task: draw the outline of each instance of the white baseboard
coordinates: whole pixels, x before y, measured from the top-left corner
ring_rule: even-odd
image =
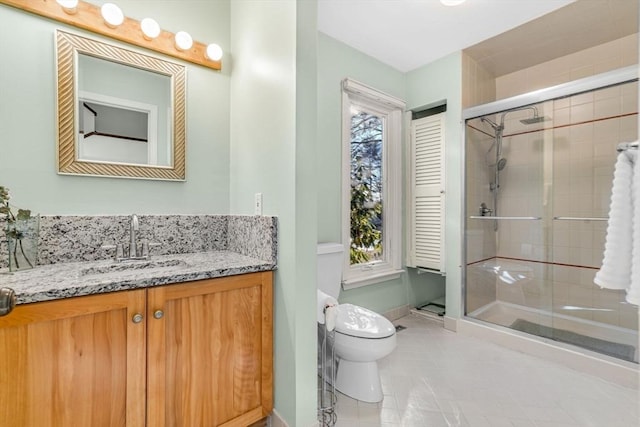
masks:
[[[408,305],[404,305],[389,310],[381,314],[385,317],[391,321],[394,321],[407,315],[410,314],[410,308],[412,308]]]
[[[278,412],[274,409],[268,419],[268,426],[271,427],[289,427],[289,426],[286,421],[282,418]],[[320,425],[319,421],[315,421],[308,427],[320,427]]]
[[[272,414],[270,415],[268,423],[269,427],[289,427],[285,420],[280,416],[276,409],[273,409]]]
[[[451,331],[456,332],[458,331],[458,318],[450,317],[445,315],[444,320],[444,328]]]

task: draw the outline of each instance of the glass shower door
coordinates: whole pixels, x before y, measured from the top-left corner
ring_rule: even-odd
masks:
[[[551,103],[539,103],[466,121],[466,162],[466,237],[467,241],[466,292],[466,314],[471,317],[508,327],[521,327],[525,321],[540,323],[541,313],[550,313],[552,308],[552,293],[548,283],[549,237],[547,216],[548,204],[549,169],[545,148],[551,144],[552,133],[545,130],[551,126],[551,118],[547,112]]]
[[[466,241],[465,314],[469,317],[547,339],[632,362],[638,362],[638,307],[625,301],[625,291],[599,288],[592,280],[602,264],[617,144],[638,140],[638,82],[628,82],[471,119],[466,121],[465,170],[465,237]]]
[[[638,308],[625,301],[625,291],[604,289],[594,284],[594,277],[602,263],[611,195],[613,173],[617,155],[616,146],[622,142],[637,141],[637,100],[638,86],[636,81],[578,94],[554,101],[554,142],[552,150],[553,178],[553,208],[552,217],[553,253],[551,277],[553,293],[553,339],[624,360],[637,361]]]

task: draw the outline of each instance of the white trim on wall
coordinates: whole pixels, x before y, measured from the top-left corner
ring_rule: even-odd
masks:
[[[342,242],[345,248],[343,276],[342,287],[346,290],[394,279],[399,277],[404,271],[401,266],[402,248],[402,152],[401,148],[404,101],[349,78],[345,78],[342,83]],[[384,120],[383,181],[384,224],[383,243],[384,251],[383,260],[351,266],[350,261],[350,221],[351,181],[350,171],[351,117],[350,109],[353,104],[361,106],[378,115]]]

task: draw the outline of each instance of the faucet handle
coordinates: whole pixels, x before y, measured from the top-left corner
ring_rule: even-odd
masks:
[[[100,249],[110,250],[114,249],[116,250],[116,254],[113,258],[117,261],[122,260],[124,257],[124,248],[121,243],[116,244],[118,245],[104,245],[100,246]]]
[[[142,252],[141,256],[144,257],[149,257],[150,255],[150,248],[154,247],[161,246],[161,243],[155,242],[144,241],[142,244]]]
[[[109,244],[107,245],[101,245],[100,248],[106,250],[111,250],[115,249],[115,254],[114,259],[117,261],[124,259],[124,251],[123,244],[119,243],[116,245]]]

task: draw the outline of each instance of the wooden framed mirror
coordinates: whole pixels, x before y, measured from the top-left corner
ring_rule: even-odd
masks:
[[[57,68],[58,168],[60,174],[167,180],[185,180],[186,108],[186,68],[179,64],[122,48],[111,44],[58,30],[56,34]]]

